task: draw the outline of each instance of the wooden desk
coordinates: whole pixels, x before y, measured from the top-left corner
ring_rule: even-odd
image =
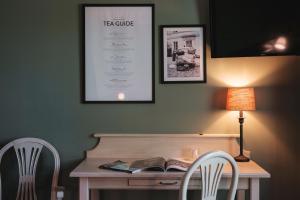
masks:
[[[166,158],[184,158],[192,160],[192,151],[196,150],[201,154],[208,151],[215,150],[223,150],[236,155],[238,152],[238,146],[236,140],[237,135],[207,135],[203,136],[182,134],[184,135],[159,135],[151,134],[144,135],[112,134],[96,134],[95,137],[101,137],[100,142],[93,150],[87,151],[87,158],[81,163],[71,172],[70,176],[79,178],[80,200],[89,200],[89,190],[91,190],[91,200],[99,200],[99,190],[112,189],[123,189],[134,190],[138,189],[161,190],[178,190],[183,176],[185,172],[152,172],[148,171],[134,174],[130,174],[122,172],[117,172],[98,168],[99,165],[119,159],[130,162],[139,158],[162,156]],[[250,200],[259,200],[259,180],[262,178],[269,178],[270,174],[254,162],[250,161],[245,163],[238,163],[240,172],[238,188],[238,199],[241,200],[245,198],[245,190],[250,189]],[[231,170],[229,166],[225,166],[219,189],[228,189],[230,184]],[[200,173],[195,173],[190,183],[189,189],[197,189],[201,188],[200,181],[201,177]]]

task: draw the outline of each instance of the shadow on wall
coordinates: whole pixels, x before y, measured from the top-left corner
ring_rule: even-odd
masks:
[[[263,163],[266,157],[272,174],[272,180],[268,199],[300,199],[300,195],[298,191],[298,187],[300,182],[300,175],[298,167],[300,163],[299,159],[300,155],[300,148],[299,144],[300,138],[300,120],[299,116],[300,106],[299,104],[300,100],[300,81],[299,77],[300,73],[300,58],[296,57],[290,57],[290,60],[278,70],[273,72],[263,80],[257,82],[256,84],[260,84],[266,82],[273,82],[272,85],[257,88],[257,95],[258,109],[262,112],[257,116],[259,121],[264,122],[267,126],[271,128],[272,138],[263,136],[261,135],[265,133],[256,133],[256,135],[249,139],[249,146],[253,146],[253,149],[257,150],[255,158]]]
[[[211,105],[211,109],[214,110],[225,110],[226,108],[227,91],[227,88],[225,87],[223,88],[219,88],[215,89],[215,91],[212,96],[211,103],[212,101]]]

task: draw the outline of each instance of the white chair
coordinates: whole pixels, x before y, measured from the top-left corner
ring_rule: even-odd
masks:
[[[64,195],[63,188],[57,186],[60,167],[60,160],[59,155],[56,149],[52,145],[45,141],[41,139],[33,138],[20,138],[22,139],[17,139],[9,143],[3,147],[0,151],[0,165],[3,156],[9,149],[13,147],[17,156],[19,171],[19,180],[18,191],[16,197],[17,200],[37,200],[36,190],[35,185],[35,181],[36,169],[40,154],[43,148],[46,147],[53,154],[54,158],[54,167],[52,179],[51,200],[62,200]],[[2,196],[1,173],[0,176],[0,200],[2,200]]]
[[[224,166],[228,161],[232,168],[232,178],[229,192],[228,193],[227,200],[234,200],[236,192],[238,181],[239,172],[238,167],[235,161],[231,155],[222,151],[216,151],[212,152],[209,152],[201,156],[196,160],[194,162],[186,173],[184,177],[183,181],[181,185],[179,197],[180,200],[187,200],[187,193],[189,181],[193,173],[200,167],[202,184],[201,200],[215,200],[217,195],[218,188],[223,172]]]

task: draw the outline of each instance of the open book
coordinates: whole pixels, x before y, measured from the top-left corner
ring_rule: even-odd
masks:
[[[164,171],[172,170],[183,171],[187,171],[189,167],[192,164],[177,160],[173,159],[165,160],[164,158],[160,157],[154,157],[156,158],[152,158],[141,160],[137,160],[131,163],[129,163],[119,160],[109,163],[104,164],[98,167],[102,168],[114,170],[127,172],[130,173],[135,173],[140,172],[144,170],[157,171]]]

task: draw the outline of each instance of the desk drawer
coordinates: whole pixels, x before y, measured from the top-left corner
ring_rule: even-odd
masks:
[[[128,185],[131,186],[166,186],[164,187],[171,186],[175,186],[179,187],[180,186],[182,181],[177,179],[129,179]],[[189,186],[201,186],[201,184],[200,180],[195,179],[191,179],[189,183]]]
[[[129,186],[178,186],[182,183],[180,182],[182,181],[174,179],[176,180],[174,180],[152,179],[129,179]]]

